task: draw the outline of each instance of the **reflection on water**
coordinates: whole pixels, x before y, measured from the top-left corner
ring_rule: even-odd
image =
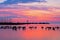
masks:
[[[59,27],[60,25],[58,24],[31,24],[27,25],[28,24],[24,25],[9,25],[9,27],[15,27],[20,28],[16,30],[18,31],[14,31],[17,29],[13,28],[15,30],[7,29],[9,28],[5,29],[0,29],[0,35],[0,40],[60,40],[60,30],[57,30],[57,28],[54,32],[54,30],[50,30],[51,29],[49,28],[49,30],[47,30],[45,29],[48,27]],[[2,25],[0,25],[0,28],[1,28]],[[5,26],[6,26],[8,25],[3,25]],[[55,28],[51,28],[53,29]]]

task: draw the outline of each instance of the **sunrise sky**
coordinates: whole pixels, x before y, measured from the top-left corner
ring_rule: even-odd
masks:
[[[55,23],[59,24],[60,22],[60,0],[0,0],[0,22],[3,21],[7,21],[20,22],[26,22],[26,20],[29,20],[29,22],[46,22]],[[8,20],[5,19],[9,18],[8,19]],[[9,19],[10,19],[10,20],[9,21]]]

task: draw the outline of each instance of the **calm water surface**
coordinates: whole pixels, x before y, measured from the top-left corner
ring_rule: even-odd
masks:
[[[43,29],[42,31],[41,27],[43,26],[44,27],[50,26],[48,27],[52,26],[51,27],[59,26],[60,28],[60,24],[32,24],[28,25],[15,25],[18,26],[25,26],[26,28],[26,30],[22,30],[22,29],[15,31],[11,29],[7,29],[3,30],[5,29],[0,29],[0,40],[60,40],[60,31],[58,30],[54,31],[52,30],[48,30],[50,31]],[[35,29],[30,29],[28,28],[32,26],[34,27],[38,27]],[[12,24],[12,26],[13,26],[13,25]]]

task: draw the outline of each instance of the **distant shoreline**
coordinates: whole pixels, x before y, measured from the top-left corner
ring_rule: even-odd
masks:
[[[1,21],[0,25],[20,25],[31,24],[51,24],[46,22],[36,23],[10,23],[4,22],[2,23]]]

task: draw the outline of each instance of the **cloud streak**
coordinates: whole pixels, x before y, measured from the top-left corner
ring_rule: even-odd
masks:
[[[45,0],[8,0],[4,2],[1,3],[4,4],[12,4],[23,3],[27,3],[38,2],[45,2]]]
[[[48,6],[53,7],[60,7],[60,0],[9,0],[5,1],[1,3],[0,4],[1,5],[3,4],[5,8],[7,6],[12,7],[16,6],[18,9],[18,5],[25,6],[39,6],[39,7],[43,5],[46,6],[50,7]],[[1,7],[3,6],[0,6]]]
[[[3,3],[8,0],[0,0],[0,3]]]

